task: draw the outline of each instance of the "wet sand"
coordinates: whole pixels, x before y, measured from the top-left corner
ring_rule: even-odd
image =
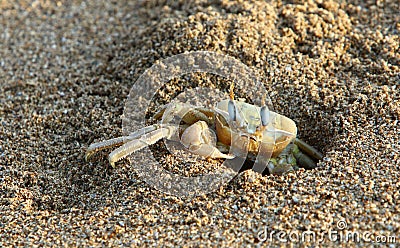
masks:
[[[400,6],[398,1],[319,1],[255,2],[199,1],[188,4],[181,1],[140,1],[108,3],[54,2],[41,1],[14,3],[3,0],[0,4],[0,216],[0,246],[30,245],[97,246],[105,245],[164,246],[283,246],[287,244],[274,235],[269,239],[271,232],[283,231],[292,246],[321,245],[363,246],[372,244],[368,239],[396,237],[397,245],[400,239],[400,127]],[[202,50],[231,55],[259,73],[276,111],[289,117],[298,124],[298,136],[324,153],[324,158],[315,170],[302,170],[285,176],[262,176],[250,170],[241,173],[227,185],[214,192],[191,199],[182,199],[159,192],[142,181],[133,168],[139,161],[122,160],[114,170],[108,163],[106,151],[90,162],[84,160],[86,148],[94,142],[123,135],[121,117],[128,94],[138,77],[158,60],[187,51]],[[164,152],[157,143],[152,149],[156,157],[171,171],[184,174],[194,172],[180,167],[173,156]],[[345,235],[348,230],[361,236],[361,242],[341,242],[327,236],[330,230]],[[226,90],[226,84],[220,80],[204,79],[197,74],[192,82]],[[313,231],[322,242],[299,242],[305,230]],[[170,101],[172,94],[167,88],[153,99],[158,105]],[[179,88],[180,80],[171,83]],[[200,162],[195,168],[203,168]]]

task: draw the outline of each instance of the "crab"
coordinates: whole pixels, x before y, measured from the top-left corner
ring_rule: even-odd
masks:
[[[103,149],[120,146],[109,154],[109,162],[113,168],[116,162],[145,147],[154,144],[162,139],[179,141],[183,147],[192,153],[208,158],[234,159],[236,157],[247,158],[254,162],[253,170],[259,172],[280,175],[295,171],[300,167],[309,169],[316,167],[316,161],[322,160],[322,154],[314,148],[296,137],[297,129],[295,122],[289,118],[269,110],[263,99],[262,106],[256,106],[234,98],[234,87],[231,83],[229,98],[218,102],[213,109],[198,107],[183,103],[172,103],[162,106],[153,118],[157,123],[140,129],[128,135],[91,144],[87,149],[85,157],[87,161],[96,153]],[[177,116],[181,118],[181,125],[171,125],[171,120]]]

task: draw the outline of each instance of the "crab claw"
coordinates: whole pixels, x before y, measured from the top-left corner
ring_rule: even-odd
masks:
[[[187,128],[182,134],[181,141],[184,146],[191,152],[198,155],[211,158],[220,158],[231,159],[235,157],[235,156],[223,153],[216,148],[216,141],[217,141],[215,133],[209,129],[208,124],[204,121],[199,121]]]

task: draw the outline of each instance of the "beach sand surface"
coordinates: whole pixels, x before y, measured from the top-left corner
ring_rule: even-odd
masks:
[[[400,50],[400,1],[260,1],[196,0],[189,3],[182,1],[0,1],[0,246],[156,246],[221,247],[262,246],[372,246],[374,241],[386,241],[385,245],[397,246],[400,239]],[[314,170],[302,170],[283,176],[263,176],[248,169],[241,173],[226,185],[214,192],[193,198],[181,198],[158,191],[143,181],[134,168],[140,161],[122,160],[114,169],[109,165],[107,155],[111,150],[98,154],[89,162],[85,162],[85,151],[91,143],[123,135],[122,114],[131,88],[142,73],[160,60],[189,51],[209,51],[232,56],[257,72],[273,103],[274,110],[294,120],[298,128],[298,136],[322,152],[325,157]],[[171,101],[175,90],[182,90],[182,84],[203,85],[226,93],[230,84],[222,79],[197,73],[185,78],[171,80],[164,89],[157,92],[151,112],[157,106]],[[185,175],[213,170],[222,160],[197,162],[185,169],[184,158],[168,153],[161,142],[152,147],[154,155],[167,170]],[[307,231],[315,232],[316,240],[303,240],[301,236]],[[344,236],[350,231],[362,240],[347,242]],[[237,92],[238,97],[246,98],[246,92]]]

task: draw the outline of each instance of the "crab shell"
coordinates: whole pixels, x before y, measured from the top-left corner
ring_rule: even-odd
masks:
[[[265,157],[277,157],[296,136],[297,130],[295,122],[289,118],[272,111],[269,111],[270,121],[266,128],[255,132],[255,126],[261,126],[260,115],[260,107],[243,102],[235,101],[236,106],[245,120],[247,125],[253,125],[250,130],[248,126],[242,127],[236,127],[232,123],[228,124],[229,117],[228,110],[228,104],[229,100],[223,100],[216,105],[215,112],[216,112],[215,117],[216,131],[219,141],[228,146],[232,146],[235,156],[246,156],[247,152],[253,156],[257,156],[257,154],[270,154]]]

